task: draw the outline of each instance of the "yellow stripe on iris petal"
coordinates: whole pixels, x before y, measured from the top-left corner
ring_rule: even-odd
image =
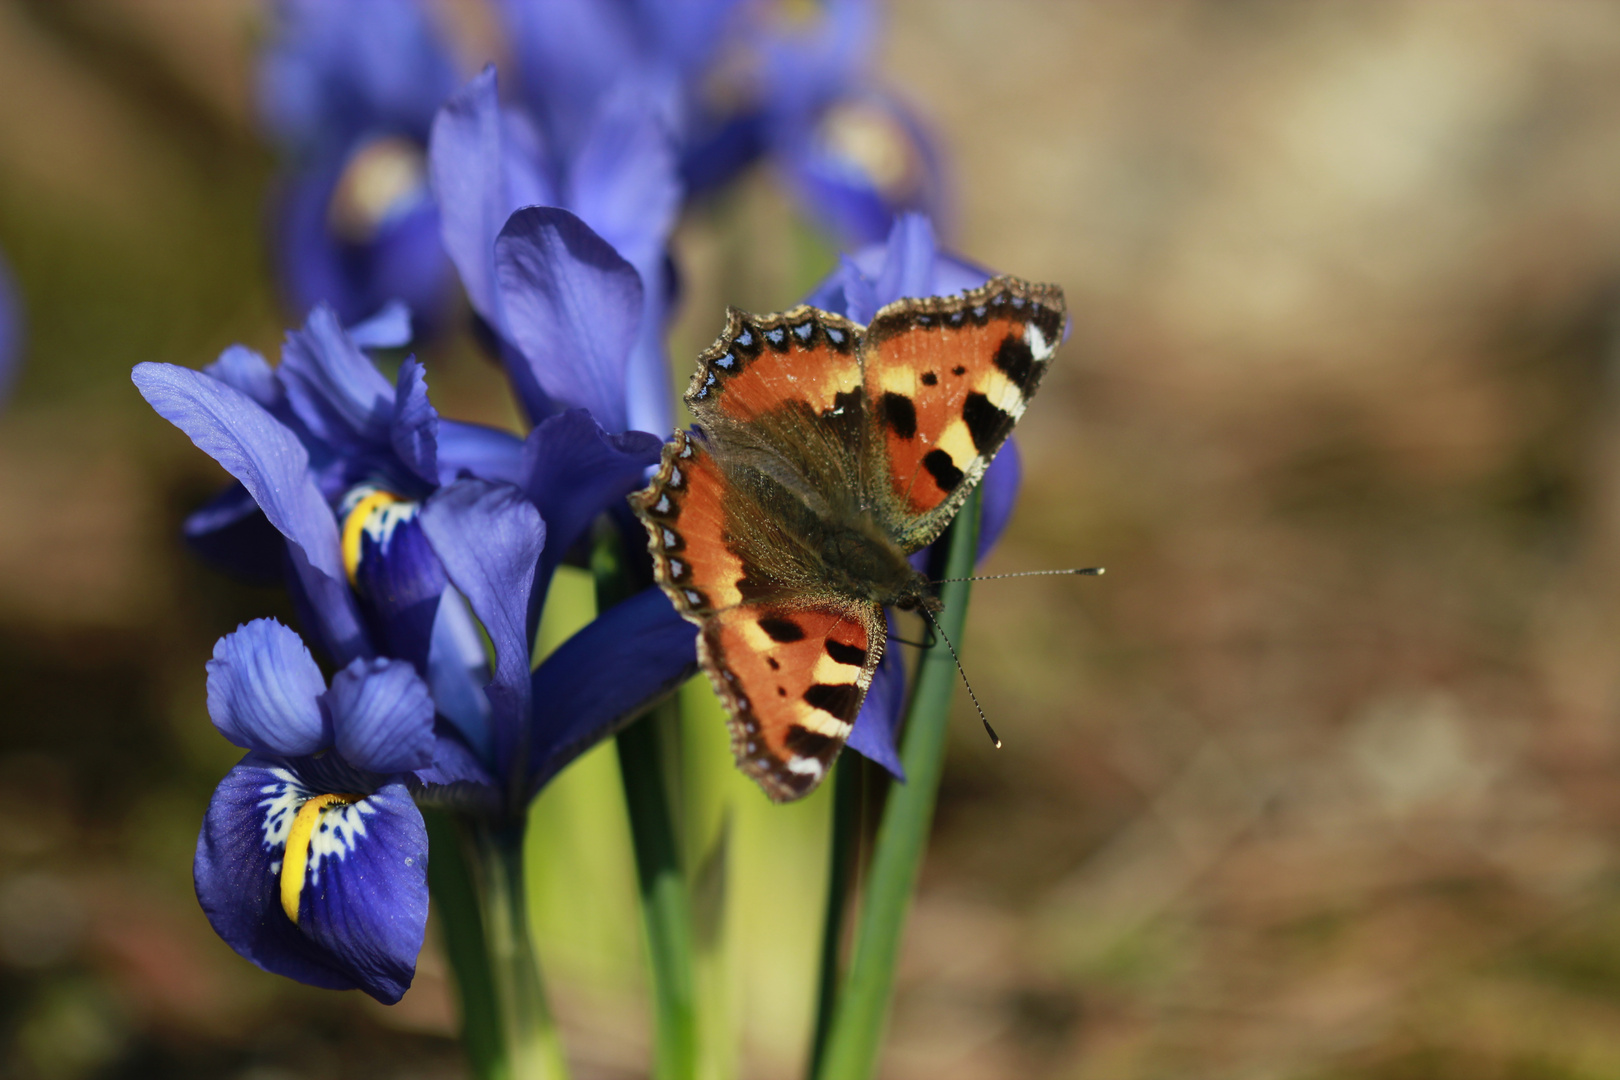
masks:
[[[345,571],[351,586],[356,586],[356,576],[362,550],[362,538],[367,524],[377,511],[401,500],[397,496],[384,490],[376,490],[357,501],[344,520],[341,549]]]
[[[359,800],[359,796],[331,794],[313,796],[303,803],[296,815],[287,836],[280,876],[280,893],[283,910],[295,926],[298,922],[301,894],[304,886],[309,853],[316,825],[327,808],[336,805],[346,805]]]

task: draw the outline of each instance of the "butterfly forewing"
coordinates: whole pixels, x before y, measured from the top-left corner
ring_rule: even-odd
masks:
[[[1033,285],[1010,278],[996,278],[983,287],[956,296],[901,300],[882,309],[866,330],[861,352],[871,428],[868,453],[880,459],[864,470],[887,478],[884,491],[877,493],[888,510],[897,538],[907,550],[916,550],[938,537],[1006,439],[1036,389],[1062,333],[1066,316],[1062,291],[1055,286]]]

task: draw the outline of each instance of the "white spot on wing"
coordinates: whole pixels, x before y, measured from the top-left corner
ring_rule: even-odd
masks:
[[[1054,350],[1052,344],[1046,341],[1044,335],[1037,325],[1032,322],[1026,326],[1025,333],[1026,342],[1029,346],[1034,357],[1038,361],[1047,361],[1052,355]]]
[[[786,767],[789,771],[798,775],[815,777],[819,778],[822,774],[824,769],[821,763],[815,759],[803,757],[795,757],[786,763]]]

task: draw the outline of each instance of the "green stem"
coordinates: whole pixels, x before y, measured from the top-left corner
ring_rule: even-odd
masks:
[[[510,1080],[563,1080],[568,1072],[554,1022],[547,1004],[529,930],[523,868],[523,834],[521,823],[503,827],[482,827],[477,830],[477,844],[485,877],[482,893],[483,919],[492,984],[495,988]]]
[[[691,903],[671,813],[663,734],[674,731],[678,723],[679,700],[672,698],[630,724],[615,737],[631,832],[653,981],[655,1024],[654,1077],[658,1080],[696,1080],[699,1048],[695,983],[695,949]],[[592,569],[596,578],[599,611],[625,598],[631,589],[617,534],[603,529],[592,554]]]
[[[659,726],[671,724],[673,703],[667,703],[632,724],[617,736],[618,755],[631,827],[652,971],[655,1008],[655,1077],[659,1080],[689,1080],[697,1075],[697,1035],[692,923],[689,894],[681,869],[675,834],[670,820]]]
[[[918,666],[901,755],[908,781],[891,789],[877,834],[848,977],[835,1007],[831,1029],[817,1075],[820,1080],[866,1080],[873,1075],[886,1026],[904,924],[927,843],[943,765],[951,700],[958,675],[949,649],[935,648],[924,653]],[[977,549],[980,492],[975,490],[951,526],[945,578],[965,578],[972,574]],[[942,586],[943,611],[936,617],[941,631],[954,642],[961,642],[970,589],[966,581]]]
[[[820,959],[817,1007],[808,1075],[813,1077],[818,1074],[832,1026],[841,975],[842,948],[851,892],[853,872],[860,838],[860,806],[865,777],[860,756],[844,752],[838,759],[833,780],[834,800],[827,889]]]
[[[429,864],[429,885],[458,992],[462,1038],[474,1080],[510,1080],[494,983],[487,950],[477,885],[468,856],[468,833],[460,820],[449,811],[424,808],[432,855]]]

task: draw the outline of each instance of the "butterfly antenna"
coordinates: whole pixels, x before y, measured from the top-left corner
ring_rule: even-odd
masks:
[[[945,642],[984,728],[996,749],[1002,748],[1002,742],[990,723],[969,682],[953,644],[929,611],[923,607],[918,608],[940,639]]]
[[[1030,571],[961,578],[937,579],[930,584],[938,584],[958,582],[976,582],[1035,576],[1072,575],[1099,576],[1105,574],[1105,568],[1100,567]]]

